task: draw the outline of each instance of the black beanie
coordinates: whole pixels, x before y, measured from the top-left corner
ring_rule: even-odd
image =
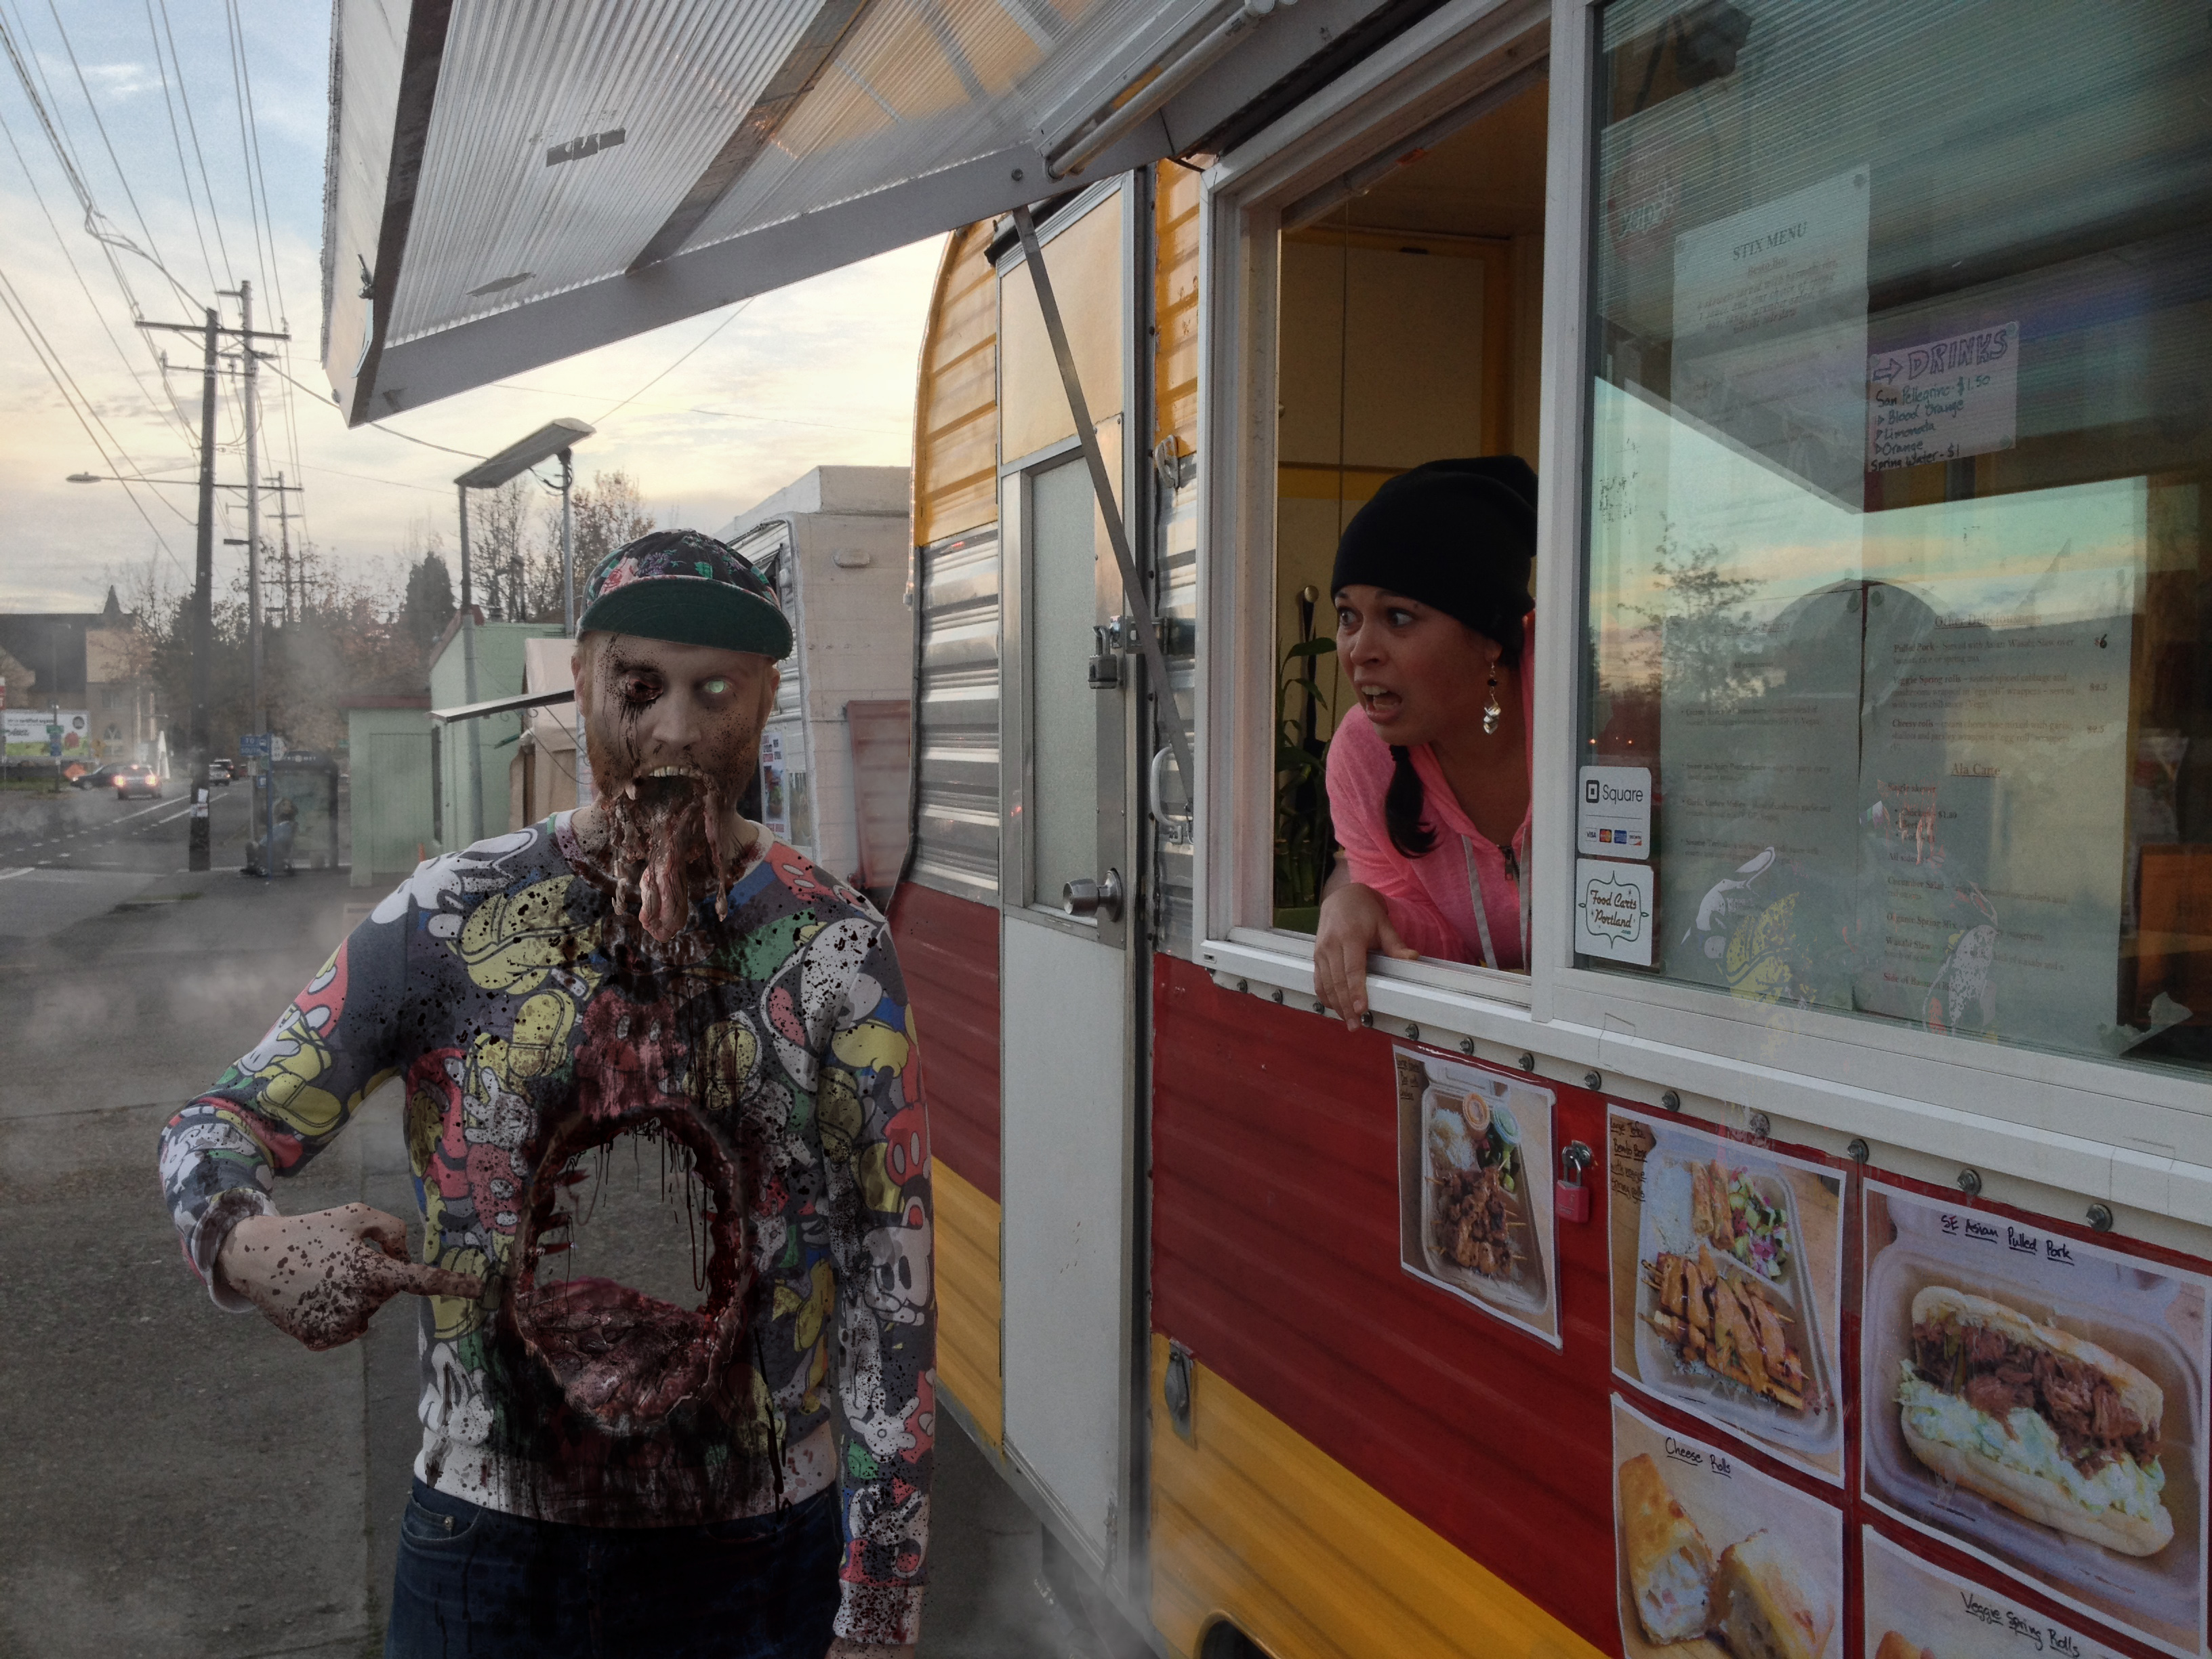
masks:
[[[1517,660],[1522,636],[1521,621],[1534,606],[1528,589],[1534,555],[1536,477],[1527,463],[1515,455],[1431,461],[1388,480],[1355,515],[1342,534],[1331,579],[1331,595],[1353,584],[1370,585],[1439,609],[1500,646],[1508,661]]]

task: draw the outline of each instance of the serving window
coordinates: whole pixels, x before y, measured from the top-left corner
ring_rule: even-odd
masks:
[[[1573,934],[1577,965],[1990,1042],[2197,1071],[2212,1063],[2212,556],[2203,516],[2212,452],[2212,106],[2201,96],[2212,52],[2199,11],[2021,1],[1938,8],[1865,8],[1833,0],[1619,1],[1603,11],[1595,98],[1585,649],[1577,761]]]
[[[1336,662],[1331,571],[1342,528],[1385,482],[1430,460],[1510,453],[1537,464],[1537,349],[1540,340],[1547,90],[1540,76],[1472,106],[1464,122],[1426,146],[1352,170],[1353,188],[1324,187],[1291,204],[1277,246],[1276,400],[1273,637],[1274,674],[1273,924],[1279,930],[1310,934],[1337,854],[1325,782],[1329,740],[1357,693]]]

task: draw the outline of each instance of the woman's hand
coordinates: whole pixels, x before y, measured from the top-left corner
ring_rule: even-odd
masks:
[[[1322,899],[1316,938],[1315,963],[1316,996],[1351,1027],[1357,1028],[1369,1010],[1365,992],[1367,957],[1375,951],[1399,960],[1416,960],[1420,953],[1405,944],[1390,924],[1386,901],[1376,890],[1350,880],[1340,866]]]

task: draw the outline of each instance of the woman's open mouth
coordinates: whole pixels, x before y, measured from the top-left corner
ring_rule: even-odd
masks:
[[[556,1133],[539,1165],[517,1242],[511,1318],[525,1346],[545,1367],[572,1407],[617,1434],[651,1429],[686,1401],[700,1401],[726,1411],[740,1377],[745,1303],[752,1275],[738,1165],[700,1118],[681,1109],[655,1108],[617,1117],[574,1116]]]
[[[1372,720],[1393,720],[1402,708],[1403,700],[1396,691],[1377,686],[1362,686],[1357,688],[1363,706]]]

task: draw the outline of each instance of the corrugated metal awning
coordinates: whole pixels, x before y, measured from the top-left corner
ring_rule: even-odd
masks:
[[[1435,4],[1425,0],[337,0],[325,237],[325,369],[349,424],[378,418],[1053,194],[1079,166],[1091,177],[1188,150],[1317,57],[1358,55]]]

